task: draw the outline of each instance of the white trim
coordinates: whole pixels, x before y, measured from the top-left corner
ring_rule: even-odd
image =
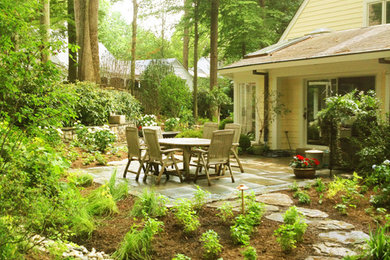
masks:
[[[295,24],[299,17],[310,0],[304,0],[304,1],[301,5],[291,21],[290,22],[288,26],[283,33],[278,42],[284,41],[291,30],[292,28]]]
[[[363,19],[363,26],[366,27],[370,26],[369,23],[369,14],[368,10],[369,8],[369,4],[378,3],[382,3],[382,19],[381,24],[386,24],[386,17],[387,7],[386,2],[387,4],[388,0],[364,0]]]
[[[271,144],[270,148],[273,150],[275,150],[279,148],[278,142],[279,138],[279,129],[278,125],[279,121],[278,114],[271,124],[269,128],[269,132],[271,133]],[[277,86],[278,81],[276,77],[270,77],[270,85],[269,93],[277,93],[278,89],[278,84]],[[272,109],[270,106],[269,109]]]

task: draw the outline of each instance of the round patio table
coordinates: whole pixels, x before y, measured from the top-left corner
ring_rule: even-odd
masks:
[[[190,171],[189,169],[191,150],[192,147],[206,147],[210,146],[211,139],[197,138],[168,138],[166,139],[159,139],[159,141],[160,145],[172,147],[179,148],[183,149],[183,161],[184,171],[187,179],[189,176]]]

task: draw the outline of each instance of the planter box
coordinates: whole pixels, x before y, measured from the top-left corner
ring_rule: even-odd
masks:
[[[296,177],[297,178],[313,178],[315,177],[316,169],[312,168],[293,168],[294,174]]]
[[[113,115],[109,116],[109,123],[112,124],[125,124],[126,121],[125,116],[126,115]]]

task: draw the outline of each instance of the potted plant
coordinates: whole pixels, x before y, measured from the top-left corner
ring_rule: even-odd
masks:
[[[307,158],[300,155],[296,155],[292,160],[289,165],[293,168],[294,173],[297,178],[314,178],[317,165],[319,165],[320,162],[315,158]]]

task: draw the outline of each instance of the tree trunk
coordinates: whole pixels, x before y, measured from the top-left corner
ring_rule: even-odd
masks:
[[[80,3],[80,21],[79,36],[78,36],[80,48],[79,55],[79,59],[78,76],[79,80],[84,81],[99,82],[98,77],[101,78],[95,73],[99,70],[95,68],[96,62],[99,63],[99,59],[93,56],[93,55],[98,55],[98,46],[92,47],[92,44],[97,44],[97,38],[91,39],[91,27],[97,26],[97,21],[91,21],[90,12],[96,12],[97,9],[96,6],[90,8],[90,4],[92,3],[96,5],[97,0],[81,0]],[[91,13],[92,18],[95,19],[96,17],[95,13]],[[92,32],[97,35],[97,30],[93,29],[92,28]],[[97,52],[97,53],[93,54],[93,51]]]
[[[50,39],[50,0],[44,0],[43,3],[42,9],[41,24],[42,46],[42,52],[41,54],[42,58],[42,62],[46,62],[50,59],[49,48],[48,50],[49,46],[48,44]]]
[[[89,20],[90,42],[91,46],[92,62],[93,62],[92,66],[93,66],[95,82],[99,85],[101,81],[100,74],[99,49],[98,38],[98,16],[99,0],[89,0],[89,13],[90,11]]]
[[[186,70],[188,70],[188,65],[189,47],[189,40],[190,42],[189,34],[189,30],[188,26],[185,25],[183,39],[183,65]],[[184,16],[185,18],[188,17],[188,0],[185,1],[184,10]]]
[[[67,7],[68,13],[68,47],[70,47],[70,45],[75,45],[77,44],[75,22],[74,4],[74,0],[68,0],[68,9]],[[72,48],[67,48],[69,49],[68,66],[68,81],[72,83],[76,81],[77,77],[77,52],[73,51],[72,52]]]
[[[131,53],[131,82],[130,91],[132,95],[134,95],[135,87],[135,73],[136,53],[136,46],[137,26],[137,21],[138,7],[137,0],[133,0],[133,13],[132,30],[132,34]]]
[[[214,89],[213,88],[218,86],[218,79],[217,75],[218,65],[218,18],[219,4],[219,0],[211,0],[211,13],[210,17],[211,21],[210,28],[210,90]],[[216,116],[218,117],[218,113],[216,108],[212,108],[211,115]]]
[[[198,88],[197,84],[198,68],[197,69],[198,57],[198,48],[199,34],[198,29],[199,17],[198,19],[199,11],[199,0],[195,0],[194,15],[194,71],[193,84],[194,112],[194,117],[196,121],[198,118],[198,105],[197,100],[198,102],[197,95]]]

